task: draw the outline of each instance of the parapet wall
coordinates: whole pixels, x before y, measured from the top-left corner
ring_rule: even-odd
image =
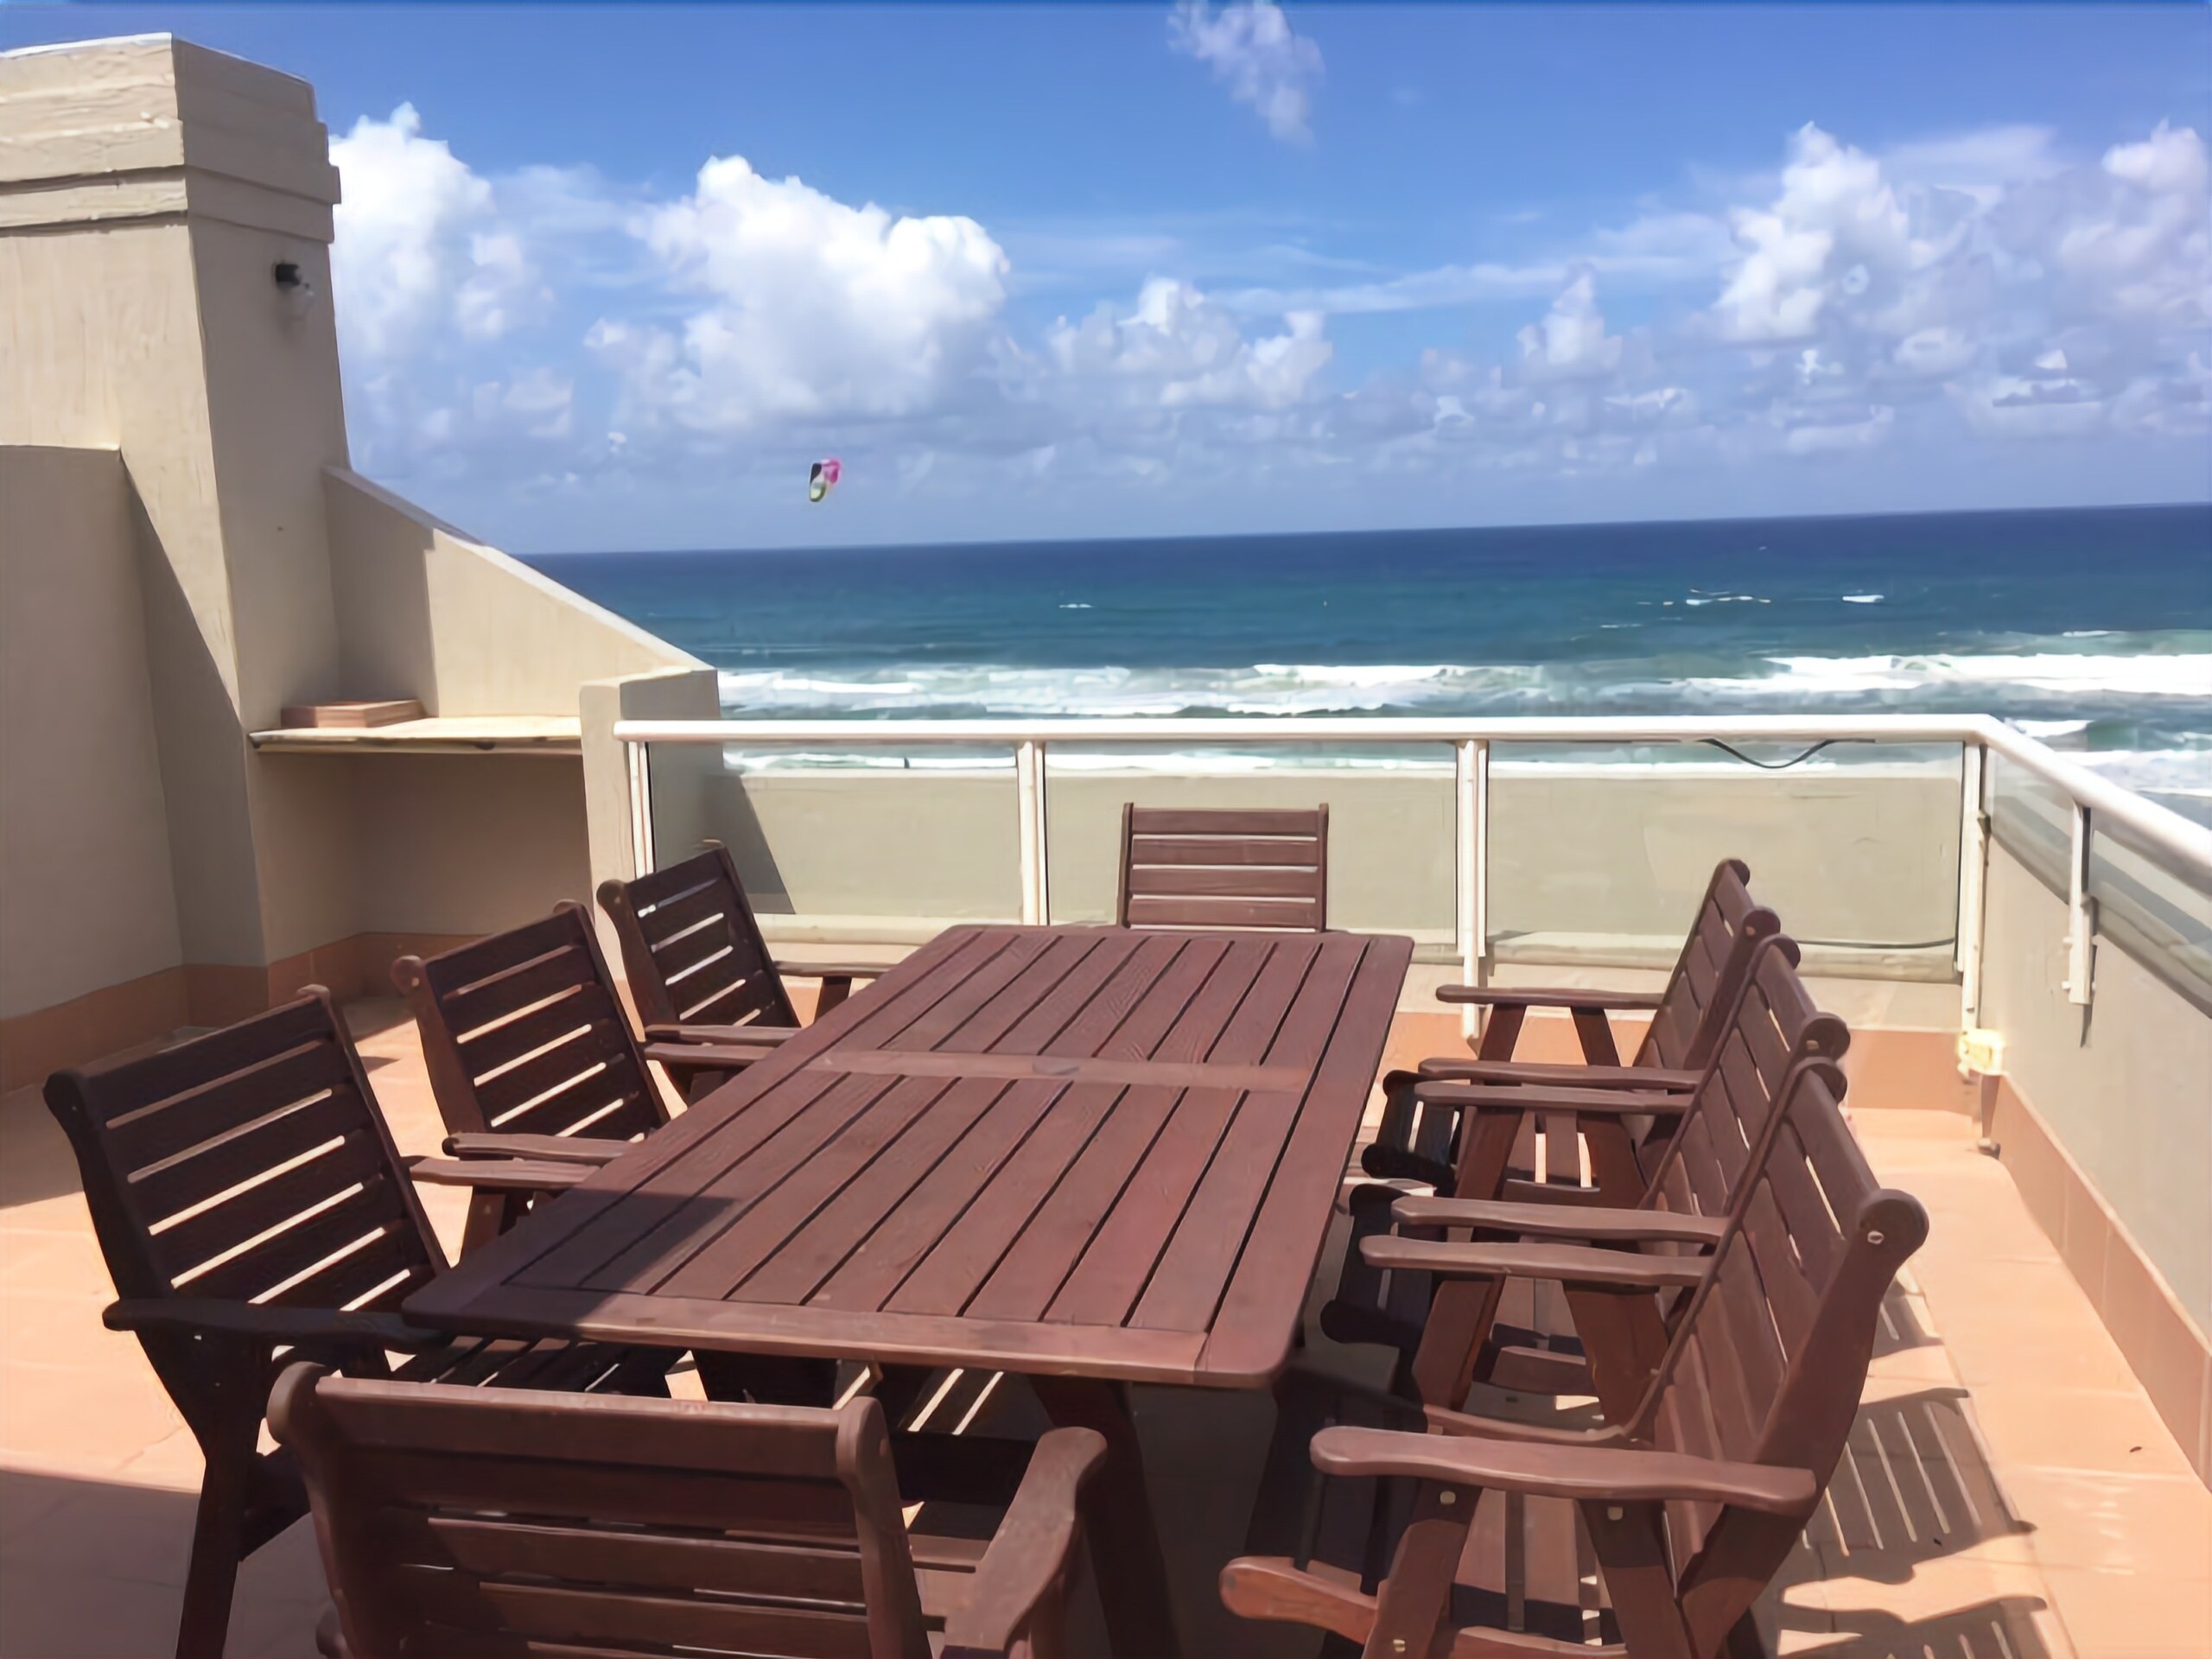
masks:
[[[2067,1001],[2067,903],[2001,842],[1990,847],[1982,1023],[2005,1036],[2005,1076],[1993,1081],[1989,1136],[2040,1225],[2052,1240],[2202,1477],[2212,1484],[2212,1016],[2107,938],[2095,949],[2093,1001],[2085,1008]]]

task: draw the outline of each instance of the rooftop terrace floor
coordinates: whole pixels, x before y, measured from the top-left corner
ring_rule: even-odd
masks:
[[[2212,1501],[2002,1167],[1977,1153],[1967,1118],[1860,1102],[1853,1122],[1878,1174],[1923,1199],[1935,1225],[1891,1304],[1851,1456],[1761,1618],[1772,1652],[1902,1659],[2184,1659],[2212,1654]],[[99,1316],[111,1294],[66,1142],[32,1090],[0,1099],[0,1659],[126,1659],[171,1651],[201,1459],[131,1337],[105,1332]],[[1272,1414],[1263,1397],[1140,1390],[1137,1410],[1191,1654],[1313,1654],[1304,1633],[1231,1619],[1212,1595],[1214,1573],[1239,1548]],[[304,1522],[248,1560],[241,1576],[228,1653],[238,1659],[308,1656],[325,1597],[310,1528]],[[373,1084],[404,1152],[435,1151],[442,1133],[412,1029],[389,1001],[351,1008]],[[1441,1047],[1437,1016],[1410,1016],[1394,1037],[1392,1063]],[[428,1188],[424,1199],[450,1251],[459,1237],[460,1193]],[[1077,1649],[1097,1652],[1095,1618],[1078,1615]],[[1308,1359],[1357,1365],[1315,1337]]]

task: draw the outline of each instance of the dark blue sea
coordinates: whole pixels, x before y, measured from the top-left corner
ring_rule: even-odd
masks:
[[[1992,712],[2161,794],[2212,795],[2212,505],[2119,509],[772,551],[614,552],[541,557],[540,569],[716,665],[731,715],[881,718],[961,715]]]

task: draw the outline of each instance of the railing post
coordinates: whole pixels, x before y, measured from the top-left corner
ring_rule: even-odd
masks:
[[[1457,861],[1455,936],[1465,984],[1478,985],[1486,983],[1488,921],[1487,887],[1490,745],[1486,740],[1465,740],[1455,745],[1455,837]],[[1477,1033],[1478,1009],[1471,1004],[1462,1007],[1463,1035],[1471,1038]]]
[[[1984,745],[1970,742],[1962,747],[1961,841],[1955,952],[1955,964],[1961,976],[1961,1029],[1972,1030],[1980,1024],[1988,830],[1985,807],[1988,752]]]
[[[646,743],[634,740],[623,741],[629,786],[630,816],[630,877],[633,880],[657,868],[654,849],[650,760]]]
[[[1020,869],[1022,923],[1026,925],[1045,925],[1050,918],[1045,777],[1045,745],[1040,740],[1025,739],[1018,743],[1015,756],[1020,842]]]
[[[2088,891],[2089,861],[2094,829],[2091,810],[2077,801],[2073,804],[2069,872],[2068,954],[2068,976],[2063,986],[2071,1004],[2087,1007],[2092,1001],[2094,963],[2094,915]]]

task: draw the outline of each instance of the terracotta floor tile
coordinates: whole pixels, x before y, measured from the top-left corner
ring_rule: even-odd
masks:
[[[1836,1645],[1817,1650],[1850,1659],[1922,1659],[1924,1655],[2012,1655],[2014,1659],[2069,1659],[2075,1651],[2039,1568],[1948,1558],[1923,1563],[1903,1583],[1837,1577],[1820,1586],[1820,1598],[1837,1630]]]
[[[0,1548],[4,1548],[21,1530],[35,1525],[68,1496],[66,1483],[40,1478],[30,1471],[6,1467],[0,1470]]]
[[[2212,1651],[2212,1581],[2105,1573],[2053,1566],[2044,1574],[2081,1659],[2198,1659]]]
[[[80,1294],[99,1299],[102,1306],[114,1297],[113,1284],[96,1242],[87,1229],[69,1231],[0,1233],[0,1293],[20,1288],[48,1294]]]
[[[2192,1474],[2167,1430],[2139,1389],[2094,1390],[2049,1386],[2034,1381],[1976,1385],[1973,1390],[1974,1409],[2000,1475],[2014,1468],[2172,1477]]]
[[[2101,1326],[2085,1326],[2070,1319],[2041,1317],[2013,1308],[1975,1306],[1970,1295],[1961,1294],[1933,1300],[1937,1325],[1961,1380],[1971,1389],[2022,1384],[2086,1390],[2137,1391],[2136,1378]]]
[[[93,1368],[11,1364],[0,1377],[0,1458],[16,1454],[94,1472],[111,1472],[182,1425],[180,1418],[139,1357],[130,1365]]]
[[[2037,1558],[2047,1565],[2178,1578],[2212,1577],[2212,1495],[2191,1475],[2159,1477],[2014,1469],[2003,1475],[2005,1491],[2019,1512],[2035,1516],[2034,1548]]]
[[[141,1352],[135,1337],[106,1329],[100,1316],[111,1298],[99,1294],[49,1294],[12,1288],[0,1292],[0,1365],[20,1361],[34,1364],[106,1367],[125,1363],[125,1357]]]
[[[156,1659],[174,1650],[181,1592],[166,1586],[84,1572],[59,1571],[45,1564],[0,1562],[0,1659]]]
[[[182,1588],[188,1563],[196,1495],[99,1480],[56,1480],[46,1478],[60,1490],[60,1501],[35,1527],[10,1543],[10,1562],[51,1568],[66,1573],[94,1564],[113,1577]]]
[[[117,1469],[117,1478],[136,1485],[198,1493],[204,1473],[204,1456],[190,1428],[181,1425],[172,1432],[149,1444]]]

